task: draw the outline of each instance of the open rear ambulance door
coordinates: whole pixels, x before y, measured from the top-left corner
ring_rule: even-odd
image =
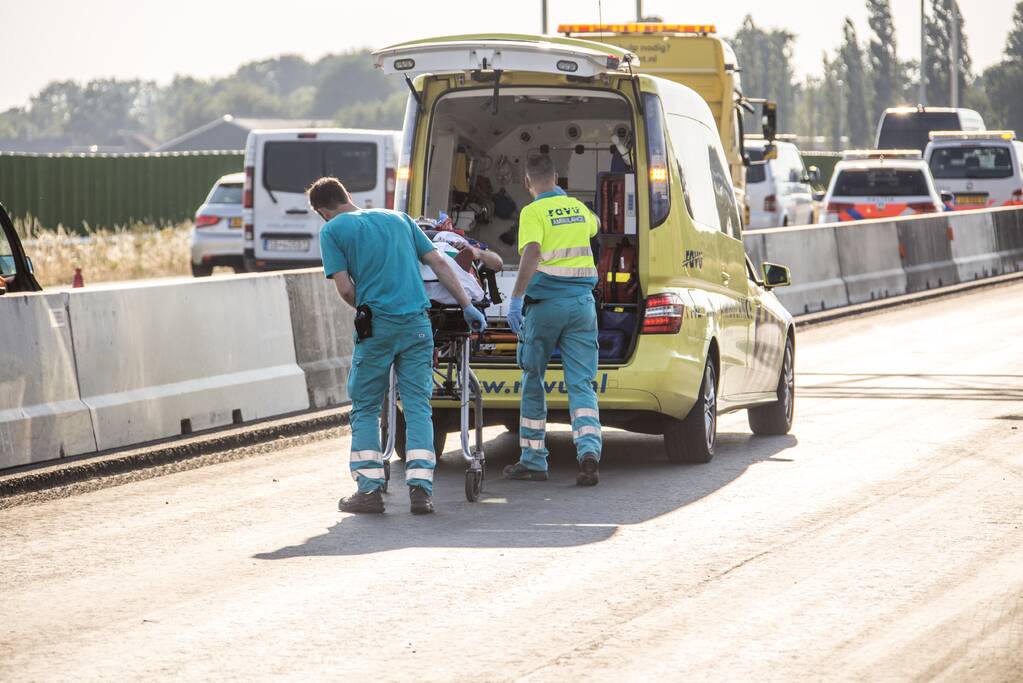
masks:
[[[638,58],[632,53],[621,48],[583,40],[537,36],[508,35],[504,36],[456,36],[404,43],[374,51],[375,65],[389,75],[396,74],[410,77],[426,73],[448,73],[472,71],[522,71],[568,75],[587,78],[610,71],[625,71],[640,64]]]

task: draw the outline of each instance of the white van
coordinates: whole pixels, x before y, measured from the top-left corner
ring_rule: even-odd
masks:
[[[247,271],[260,271],[315,266],[321,263],[318,235],[323,221],[309,207],[305,191],[311,183],[323,176],[337,176],[349,191],[355,203],[364,208],[393,208],[397,154],[400,144],[400,131],[317,128],[313,129],[255,130],[250,133],[246,142],[243,205],[244,231],[244,260]]]
[[[938,190],[953,194],[952,210],[963,210],[1018,205],[1023,204],[1023,178],[1020,173],[1023,159],[1023,143],[1016,140],[1014,131],[965,132],[961,131],[931,132],[931,141],[924,154]]]
[[[764,161],[764,151],[767,141],[760,136],[746,136],[744,146],[751,163],[746,172],[746,188],[747,204],[750,213],[749,226],[751,229],[810,224],[813,218],[813,183],[819,176],[819,171],[814,167],[806,168],[797,147],[790,142],[778,140],[773,143],[777,151],[776,158]]]
[[[979,113],[974,110],[964,108],[930,107],[916,106],[918,107],[898,107],[886,109],[882,114],[878,123],[875,148],[880,149],[916,149],[922,153],[928,144],[930,131],[949,131],[953,130],[972,131],[985,131],[985,124]]]

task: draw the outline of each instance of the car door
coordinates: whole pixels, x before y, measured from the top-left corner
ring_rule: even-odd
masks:
[[[0,294],[7,292],[27,292],[38,291],[42,289],[33,275],[31,261],[26,255],[14,226],[4,206],[0,203]]]
[[[745,266],[746,257],[741,232],[741,225],[720,147],[712,138],[706,141],[707,157],[713,183],[720,228],[717,237],[721,284],[727,300],[719,318],[722,365],[721,396],[726,402],[729,397],[744,393],[745,376],[750,358],[750,344],[753,319]]]
[[[747,278],[748,293],[753,313],[750,358],[745,375],[743,394],[753,394],[774,391],[777,386],[785,339],[785,323],[766,300],[767,291],[759,275],[747,255],[745,262]]]

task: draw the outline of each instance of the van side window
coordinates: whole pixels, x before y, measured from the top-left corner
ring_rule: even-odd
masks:
[[[719,217],[721,231],[737,239],[740,237],[740,225],[733,187],[722,161],[719,146],[710,140],[706,147],[712,179],[717,212]]]
[[[721,228],[714,187],[710,169],[707,159],[707,142],[711,133],[704,125],[694,119],[670,113],[667,118],[669,132],[675,154],[685,178],[688,199],[687,206],[693,219],[703,225],[717,229]]]

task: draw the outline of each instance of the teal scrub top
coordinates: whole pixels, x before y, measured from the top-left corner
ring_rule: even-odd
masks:
[[[530,298],[538,301],[559,298],[575,297],[592,291],[597,286],[597,277],[567,277],[555,276],[537,271],[532,277],[527,286],[525,294]],[[553,197],[564,197],[567,193],[559,186],[555,186],[553,190],[537,195],[533,202],[541,202],[545,199]],[[520,223],[520,232],[522,228]]]
[[[374,316],[399,317],[420,313],[430,305],[420,274],[419,263],[424,255],[434,251],[433,243],[407,214],[386,209],[363,209],[337,215],[324,225],[320,233],[320,248],[326,278],[346,270],[354,283],[357,307],[367,303]]]

